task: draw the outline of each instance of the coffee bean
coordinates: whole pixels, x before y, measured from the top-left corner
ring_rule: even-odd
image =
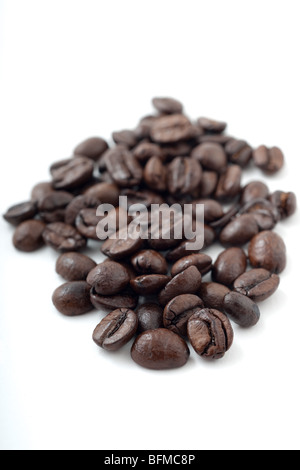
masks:
[[[133,155],[133,154],[123,147],[119,146],[115,148],[110,150],[106,154],[106,163],[108,171],[116,184],[121,187],[132,187],[137,185],[141,182],[143,174],[143,170],[138,161]]]
[[[227,155],[230,162],[238,165],[242,167],[247,166],[251,159],[253,155],[253,150],[247,142],[243,140],[231,139],[226,143],[225,147],[225,151]]]
[[[169,144],[162,144],[161,147],[163,153],[164,159],[164,160],[168,161],[172,161],[175,158],[181,156],[179,157],[189,156],[193,147],[190,142],[192,141],[182,141],[177,143]]]
[[[158,329],[163,327],[163,311],[162,307],[157,304],[153,303],[145,303],[140,305],[136,311],[137,315],[139,324],[138,329],[139,334],[145,331]]]
[[[130,281],[130,284],[133,290],[139,295],[144,296],[156,294],[162,290],[171,279],[169,276],[158,274],[150,274],[146,275],[142,275]]]
[[[157,97],[152,99],[152,103],[153,105],[157,110],[158,111],[163,114],[178,114],[182,113],[183,109],[183,105],[177,100],[173,98]]]
[[[202,179],[200,184],[199,189],[198,197],[202,198],[206,198],[212,196],[215,191],[216,188],[218,183],[218,174],[217,172],[209,171],[203,171],[202,175]]]
[[[152,250],[144,250],[134,255],[131,259],[131,263],[136,272],[140,274],[167,274],[168,270],[168,266],[166,261],[164,257],[156,251]]]
[[[206,283],[202,283],[199,290],[199,294],[204,303],[205,307],[219,310],[223,311],[223,304],[226,293],[227,295],[230,291],[229,288],[221,284],[213,282],[208,282]]]
[[[174,277],[178,274],[191,266],[195,266],[203,276],[210,271],[212,266],[212,261],[211,257],[203,253],[198,254],[192,254],[182,258],[177,261],[173,266],[171,270],[172,277]]]
[[[72,251],[76,251],[81,249],[86,246],[86,239],[82,237],[80,233],[72,226],[61,222],[57,222],[48,225],[45,229],[43,233],[43,238],[46,244],[59,251],[65,252]]]
[[[159,143],[176,143],[183,140],[187,140],[191,138],[195,135],[195,130],[191,123],[187,117],[181,114],[174,114],[158,118],[154,123],[150,131],[150,135],[153,141]]]
[[[65,220],[66,209],[73,199],[74,198],[72,194],[68,192],[62,191],[53,191],[53,192],[40,199],[38,202],[38,208],[39,214],[43,221],[47,223],[62,222]]]
[[[28,202],[24,202],[13,206],[9,208],[5,214],[4,213],[3,217],[5,220],[13,225],[18,225],[24,221],[30,219],[34,218],[34,217],[37,213],[37,205],[35,202],[29,201]]]
[[[133,150],[133,154],[136,159],[142,164],[147,162],[147,161],[153,157],[157,157],[161,159],[162,161],[165,159],[164,156],[163,151],[159,145],[153,143],[147,142],[143,142],[139,143]]]
[[[103,153],[108,149],[108,145],[107,143],[103,138],[99,137],[92,137],[85,140],[78,145],[77,146],[74,150],[74,155],[77,155],[84,156],[93,160],[96,161],[100,158]]]
[[[131,189],[121,190],[121,195],[127,197],[128,199],[128,205],[129,209],[132,205],[139,204],[141,204],[148,208],[153,204],[157,204],[160,205],[164,203],[164,199],[158,194],[152,191],[143,189],[144,190],[139,191],[129,190]]]
[[[79,156],[74,158],[61,161],[55,163],[51,166],[50,170],[53,180],[53,187],[56,189],[73,189],[82,185],[89,181],[92,177],[94,168],[93,163],[89,158]]]
[[[185,295],[180,295],[171,300],[166,306],[164,310],[163,319],[164,327],[182,336],[187,336],[187,324],[190,317],[196,312],[204,307],[203,301],[199,297],[195,295],[189,294],[183,294]]]
[[[133,360],[139,365],[146,368],[156,370],[163,370],[177,368],[184,366],[188,361],[190,354],[189,348],[184,340],[178,335],[166,329],[158,329],[147,331],[138,336],[132,347],[131,354]]]
[[[204,143],[194,148],[191,154],[191,157],[199,161],[205,169],[219,173],[223,173],[226,169],[227,165],[227,158],[224,150],[222,146],[218,144],[212,143]]]
[[[254,150],[253,155],[255,165],[261,169],[266,173],[271,175],[279,171],[283,167],[284,163],[284,156],[281,150],[277,147],[269,148],[263,145]]]
[[[262,199],[266,199],[269,195],[269,190],[268,186],[264,183],[260,181],[253,181],[246,185],[243,190],[241,197],[241,204],[243,205],[260,198]]]
[[[96,344],[106,350],[111,351],[117,351],[130,341],[135,334],[138,326],[138,319],[136,315],[131,309],[122,308],[114,311],[107,315],[94,330],[93,339]]]
[[[227,225],[225,227],[220,234],[219,238],[221,243],[225,246],[231,246],[235,245],[240,246],[245,244],[248,242],[258,233],[259,229],[258,225],[253,214],[244,214],[235,218]]]
[[[215,196],[218,200],[225,200],[232,199],[237,196],[240,192],[241,188],[241,183],[242,171],[240,165],[230,165],[224,173],[220,176],[218,184],[216,189]]]
[[[210,226],[214,229],[218,230],[223,228],[224,227],[230,223],[239,212],[242,206],[238,203],[234,203],[225,213],[221,218],[217,220],[210,223]]]
[[[221,145],[224,146],[226,145],[228,141],[232,139],[232,137],[224,134],[203,134],[205,135],[201,135],[196,139],[199,144],[202,143],[216,143]]]
[[[276,291],[278,287],[280,282],[280,278],[277,274],[273,274],[268,271],[264,269],[259,268],[257,269],[253,269],[243,274],[236,279],[234,283],[234,290],[250,298],[256,302],[260,302],[268,298]]]
[[[227,125],[228,124],[222,121],[217,121],[209,118],[203,117],[197,119],[197,121],[200,127],[204,129],[206,132],[217,133],[217,134],[221,133],[226,129]]]
[[[174,194],[179,196],[191,193],[195,189],[199,186],[202,176],[202,170],[201,166],[198,162],[187,157],[176,157],[173,161],[168,168],[167,177],[168,189],[171,194]]]
[[[196,353],[202,357],[213,359],[219,359],[223,358],[225,354],[232,346],[234,337],[234,333],[230,322],[226,316],[218,310],[205,308],[207,309],[198,310],[189,320],[187,325],[188,337]]]
[[[53,294],[52,299],[54,305],[58,311],[64,315],[69,316],[75,316],[84,314],[89,312],[93,310],[93,306],[90,301],[90,286],[84,281],[75,281],[66,283],[56,289]]]
[[[110,310],[122,308],[135,309],[138,303],[138,296],[131,290],[127,289],[121,293],[116,295],[104,296],[97,293],[94,287],[91,288],[90,297],[91,301],[95,308],[99,310],[106,309]]]
[[[113,183],[102,182],[94,185],[84,191],[84,196],[90,197],[97,200],[101,201],[101,203],[106,204],[110,204],[116,207],[119,203],[119,199],[120,191],[117,185]]]
[[[280,216],[282,220],[293,215],[296,211],[297,207],[297,203],[296,196],[293,192],[276,191],[270,195],[269,198],[270,202],[276,207],[279,212]]]
[[[204,205],[204,219],[206,223],[209,223],[219,219],[224,216],[224,211],[222,206],[219,202],[212,199],[200,199],[193,202],[193,215],[195,218],[196,214],[196,206],[201,204]]]
[[[150,136],[151,130],[154,125],[154,124],[160,117],[161,116],[153,115],[148,115],[141,118],[137,127],[134,131],[134,132],[138,140],[146,139],[150,138]]]
[[[16,249],[26,252],[32,252],[37,250],[44,245],[43,235],[46,225],[42,221],[36,220],[26,220],[19,225],[16,229],[13,238],[13,243]]]
[[[96,215],[97,209],[89,208],[85,208],[80,211],[76,218],[75,225],[78,232],[84,237],[89,239],[98,240],[97,229],[98,224],[103,217]]]
[[[133,148],[137,143],[137,138],[134,132],[134,131],[125,129],[127,130],[124,130],[113,132],[112,136],[114,141],[117,145],[121,145],[129,149]]]
[[[159,301],[162,306],[164,306],[168,303],[175,297],[182,294],[195,294],[199,289],[201,284],[202,278],[201,274],[195,266],[191,266],[185,270],[174,277],[165,287],[161,292],[159,296]]]
[[[89,273],[87,277],[87,281],[90,286],[94,287],[96,293],[104,296],[111,295],[115,295],[121,293],[128,285],[130,281],[130,275],[126,267],[119,263],[109,260],[98,265],[92,269]]]
[[[62,276],[66,281],[77,281],[86,280],[89,273],[95,266],[96,268],[96,263],[89,257],[79,253],[75,252],[69,252],[63,254],[57,259],[56,266],[56,272]]]
[[[104,243],[102,247],[102,251],[105,255],[114,260],[122,260],[131,256],[142,248],[143,244],[143,240],[140,238],[135,239],[130,237],[130,234],[127,233],[127,228],[121,230],[115,234],[114,238],[110,238],[106,241]]]
[[[167,187],[167,170],[162,161],[160,157],[154,156],[149,159],[146,165],[144,172],[144,180],[148,187],[153,190],[160,192],[166,191]]]
[[[76,219],[78,215],[82,209],[91,208],[96,208],[101,204],[100,200],[87,196],[81,195],[76,197],[70,202],[65,211],[65,220],[64,218],[65,223],[66,223],[70,225],[75,225]]]
[[[38,202],[42,199],[43,199],[48,195],[55,191],[53,187],[52,182],[42,182],[37,184],[32,188],[31,195],[31,200],[34,202]]]
[[[284,242],[278,234],[270,231],[263,231],[255,236],[251,241],[248,248],[248,254],[251,265],[255,268],[263,268],[273,273],[279,274],[286,268],[286,247]]]
[[[265,199],[255,199],[246,204],[240,209],[239,213],[242,214],[247,213],[251,214],[254,218],[258,226],[259,230],[269,230],[273,229],[278,221],[279,221],[280,217],[278,210],[269,200]]]
[[[231,286],[236,279],[242,274],[246,271],[247,265],[247,256],[241,248],[233,247],[222,252],[218,257],[212,268],[212,281],[229,286]]]
[[[223,311],[237,324],[242,327],[250,327],[255,326],[258,322],[260,318],[260,311],[256,303],[249,298],[244,295],[237,292],[232,291],[224,297],[223,307]]]

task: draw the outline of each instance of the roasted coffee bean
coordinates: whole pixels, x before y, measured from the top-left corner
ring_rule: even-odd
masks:
[[[167,274],[168,270],[168,266],[166,261],[164,257],[159,253],[153,250],[144,250],[139,252],[131,258],[131,263],[136,272],[140,274]]]
[[[96,293],[105,296],[110,295],[114,295],[118,294],[123,291],[128,285],[130,281],[130,275],[128,271],[125,266],[119,263],[109,260],[98,265],[91,270],[88,275],[86,280],[90,286],[94,287]]]
[[[69,252],[63,254],[57,259],[56,266],[56,272],[60,275],[67,281],[77,281],[86,280],[89,273],[92,269],[96,267],[96,263],[89,257],[79,253],[75,252]]]
[[[37,250],[44,245],[43,235],[46,225],[42,221],[36,220],[26,220],[19,225],[16,229],[13,238],[13,243],[16,248],[21,251],[28,252],[32,252]]]
[[[157,157],[162,160],[166,159],[164,157],[163,151],[159,145],[149,142],[144,141],[140,143],[132,150],[132,151],[135,158],[141,163],[145,163],[150,159],[153,157]]]
[[[102,247],[102,251],[105,255],[114,260],[122,260],[131,256],[142,248],[143,244],[143,240],[139,237],[135,239],[130,236],[127,232],[127,228],[121,230],[115,234],[114,238],[110,238],[104,242]]]
[[[232,137],[224,134],[205,134],[198,137],[197,136],[197,141],[199,144],[202,143],[216,143],[221,145],[224,146],[226,145],[228,141],[232,139]]]
[[[187,117],[181,114],[171,114],[173,115],[161,117],[156,119],[150,131],[150,135],[153,141],[159,143],[176,143],[183,140],[187,140],[191,138],[195,135],[195,130],[191,123]]]
[[[231,286],[236,279],[242,274],[246,271],[247,265],[247,257],[244,251],[241,248],[233,247],[222,252],[218,257],[216,261],[212,267],[212,281],[229,286]]]
[[[130,151],[127,150],[123,147],[119,146],[115,148],[110,150],[106,154],[106,163],[108,171],[114,181],[118,186],[127,188],[132,187],[137,185],[141,182],[143,174],[143,170],[138,161],[133,155]]]
[[[153,98],[152,103],[156,110],[163,114],[178,114],[182,113],[183,109],[183,105],[177,100],[173,98],[163,97],[155,97],[157,98]]]
[[[155,214],[156,218],[151,217],[151,221],[149,223],[149,216],[146,220],[148,223],[148,230],[149,234],[148,239],[148,244],[151,249],[160,251],[164,251],[179,245],[182,239],[183,223],[183,217],[182,213],[175,211],[170,207],[165,205]]]
[[[239,246],[243,245],[248,242],[258,233],[259,229],[258,225],[253,214],[244,214],[235,218],[227,225],[225,227],[220,234],[219,241],[225,246],[231,246],[235,245]]]
[[[189,194],[198,187],[201,181],[202,175],[202,170],[201,166],[198,162],[187,157],[176,157],[168,167],[167,176],[168,189],[171,194],[179,196]]]
[[[195,249],[196,250],[191,249],[191,243],[194,243],[196,241],[195,238],[192,240],[185,240],[182,242],[175,248],[167,254],[167,259],[169,262],[173,262],[177,261],[182,258],[190,255],[199,253],[199,248]],[[215,240],[216,235],[213,229],[209,226],[205,224],[204,227],[204,244],[203,249],[208,247],[208,246],[212,245]]]
[[[139,365],[148,369],[163,370],[177,368],[184,366],[188,361],[190,354],[189,348],[184,340],[178,335],[167,329],[148,330],[137,337],[132,347],[131,354],[133,360]]]
[[[204,303],[205,307],[219,310],[223,311],[223,304],[226,293],[227,295],[230,291],[229,288],[221,284],[213,282],[208,282],[206,283],[202,283],[200,287],[199,294]]]
[[[136,311],[139,323],[138,328],[138,332],[139,334],[145,331],[158,329],[163,327],[163,311],[162,307],[157,304],[153,303],[145,303],[140,305]]]
[[[223,358],[225,354],[232,346],[234,337],[234,333],[230,322],[226,315],[219,311],[218,310],[205,308],[206,309],[199,310],[189,319],[187,327],[188,336],[192,346],[199,356],[211,359],[219,359]]]
[[[242,327],[250,327],[255,326],[258,322],[260,318],[260,311],[256,303],[246,296],[237,292],[233,291],[225,295],[223,303],[223,311],[237,324]]]
[[[173,160],[175,158],[181,156],[179,157],[189,156],[191,152],[192,148],[191,141],[181,141],[183,142],[179,142],[172,144],[167,144],[161,145],[162,153],[163,151],[164,160],[169,161]]]
[[[94,307],[99,310],[105,309],[112,310],[121,308],[134,309],[138,306],[138,295],[134,293],[131,289],[127,289],[119,294],[109,296],[105,296],[101,295],[96,292],[94,287],[91,288],[90,297],[91,301]]]
[[[100,158],[103,153],[108,149],[108,145],[107,143],[103,138],[99,137],[92,137],[85,140],[78,145],[77,146],[74,150],[74,155],[77,155],[84,156],[93,160],[96,161]]]
[[[93,335],[93,339],[96,344],[106,350],[111,351],[117,351],[130,341],[136,333],[138,325],[138,319],[136,314],[131,309],[122,308],[114,311],[107,315],[94,330]]]
[[[253,150],[247,142],[243,140],[231,139],[226,143],[225,147],[225,151],[227,155],[230,162],[238,165],[242,167],[247,166],[251,159],[253,154]]]
[[[255,165],[261,169],[267,174],[271,175],[279,171],[283,167],[284,163],[284,156],[281,150],[277,147],[269,148],[263,145],[255,149],[253,153],[253,157]]]
[[[232,199],[237,196],[240,192],[241,188],[241,183],[242,171],[240,165],[230,165],[225,172],[220,176],[218,184],[216,189],[215,196],[218,200],[225,200]]]
[[[150,138],[150,136],[151,130],[154,125],[154,124],[160,117],[161,116],[153,115],[148,115],[141,118],[137,127],[134,131],[134,132],[138,140],[146,139]]]
[[[223,173],[226,169],[227,165],[227,158],[224,150],[222,146],[218,144],[212,143],[204,143],[194,148],[191,154],[191,157],[199,161],[205,169],[219,173]]]
[[[74,158],[60,161],[55,163],[51,166],[50,170],[53,180],[53,187],[56,189],[61,189],[68,190],[76,188],[83,185],[91,179],[93,175],[94,166],[92,161],[88,158],[79,156]]]
[[[110,204],[116,207],[119,205],[119,199],[120,191],[117,185],[113,183],[102,182],[94,185],[84,191],[84,196],[90,197],[96,199],[100,201],[104,204]]]
[[[171,300],[166,306],[164,310],[163,319],[164,327],[184,337],[187,336],[187,324],[190,317],[199,310],[201,310],[204,306],[203,302],[198,296],[190,294],[183,294],[185,295],[180,295]]]
[[[130,284],[133,290],[139,295],[144,296],[156,294],[162,290],[171,279],[171,277],[165,275],[157,274],[148,274],[146,275],[142,275],[130,281]]]
[[[160,192],[166,191],[167,187],[167,170],[162,161],[161,158],[155,156],[150,158],[147,163],[144,172],[144,180],[148,187],[153,190]]]
[[[263,268],[273,273],[279,274],[286,268],[286,247],[284,242],[279,235],[271,231],[263,231],[255,236],[251,241],[248,248],[249,261],[254,268]]]
[[[88,208],[80,210],[80,211],[76,218],[75,224],[76,228],[81,235],[89,239],[98,240],[97,229],[98,224],[102,218],[101,216],[97,216],[96,213],[97,209]]]
[[[37,213],[37,205],[35,202],[29,201],[28,202],[24,202],[13,206],[9,208],[5,214],[3,216],[5,220],[13,225],[18,225],[24,221],[30,219],[34,218]]]
[[[227,125],[227,123],[222,121],[218,121],[205,117],[199,117],[197,121],[199,126],[205,130],[206,132],[217,133],[217,134],[221,133],[226,129]]]
[[[137,143],[137,138],[133,130],[122,130],[120,131],[113,132],[112,136],[114,141],[117,145],[121,145],[128,148],[129,149],[133,148]]]
[[[160,205],[164,203],[164,199],[158,194],[152,191],[148,190],[135,191],[133,190],[127,189],[121,191],[121,195],[127,197],[128,206],[129,208],[133,205],[137,204],[141,204],[148,208],[153,204],[157,204]]]
[[[66,283],[56,289],[53,294],[52,299],[54,305],[59,312],[67,316],[75,316],[84,314],[89,312],[93,310],[93,306],[90,300],[90,286],[84,281],[75,281]]]
[[[297,204],[296,195],[292,192],[275,191],[275,192],[270,195],[269,198],[270,202],[276,207],[279,213],[282,220],[287,218],[291,216],[295,213],[297,208]]]
[[[37,184],[32,188],[31,195],[31,200],[34,202],[38,202],[42,199],[56,190],[53,187],[52,182],[42,182]]]
[[[202,179],[199,188],[198,193],[196,197],[202,198],[206,198],[212,196],[216,189],[218,182],[218,174],[217,172],[207,171],[203,171],[202,175]]]
[[[177,261],[173,266],[171,272],[172,277],[174,277],[178,274],[191,266],[195,266],[203,276],[211,270],[212,262],[211,256],[201,253],[198,254],[192,254],[182,258]]]
[[[70,225],[75,225],[76,219],[78,215],[82,209],[93,208],[97,209],[96,208],[101,204],[100,200],[89,196],[87,196],[81,195],[76,197],[70,202],[65,211],[65,215],[64,222]]]
[[[243,274],[236,279],[234,283],[234,290],[250,298],[255,302],[260,302],[265,300],[271,296],[277,289],[280,283],[280,279],[277,274],[273,274],[268,271],[264,269],[259,268],[257,269],[253,269]]]
[[[182,294],[195,294],[199,289],[202,281],[202,277],[199,271],[195,266],[191,266],[185,270],[174,277],[165,287],[161,292],[159,296],[159,301],[162,306],[164,306],[168,303],[175,297]]]
[[[72,226],[61,222],[58,222],[47,225],[43,233],[43,238],[46,244],[59,251],[65,252],[72,251],[77,251],[85,247],[87,242],[85,238]]]
[[[224,216],[224,211],[222,206],[219,202],[212,199],[200,199],[193,202],[193,217],[197,216],[196,215],[196,206],[199,205],[204,205],[204,219],[206,223],[210,223],[214,221],[219,219]]]
[[[241,207],[239,203],[234,203],[231,208],[229,208],[225,214],[219,219],[210,223],[210,225],[213,229],[217,229],[215,230],[221,229],[231,222],[234,218],[239,212]]]
[[[38,208],[39,214],[43,221],[47,223],[62,222],[65,220],[66,209],[74,197],[71,193],[63,191],[54,191],[43,198],[39,200],[38,204]]]
[[[248,213],[252,215],[255,219],[257,223],[259,230],[269,230],[273,229],[278,221],[279,221],[280,217],[278,210],[269,200],[265,199],[255,199],[246,204],[240,209],[239,213],[241,214]]]
[[[241,197],[241,204],[243,205],[249,203],[254,200],[261,198],[262,199],[266,199],[269,195],[269,190],[268,186],[264,183],[260,181],[253,181],[246,185],[243,190]]]

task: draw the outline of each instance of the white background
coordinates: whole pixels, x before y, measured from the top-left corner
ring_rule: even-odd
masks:
[[[171,95],[183,101],[187,112],[193,119],[202,115],[227,120],[230,134],[247,139],[253,145],[278,145],[284,149],[287,164],[279,174],[267,180],[271,190],[281,189],[299,192],[299,82],[299,0],[271,1],[158,0],[145,1],[9,0],[0,2],[0,90],[1,214],[11,205],[27,199],[34,183],[49,179],[48,168],[52,162],[69,156],[74,146],[86,137],[97,135],[109,138],[112,131],[135,126],[140,117],[152,111],[150,101],[154,95]],[[56,253],[47,248],[31,255],[16,252],[11,244],[13,229],[1,219],[0,402],[0,448],[8,449],[299,449],[299,334],[300,328],[299,293],[299,213],[275,229],[285,238],[288,250],[288,265],[276,295],[261,305],[262,320],[257,327],[247,331],[235,328],[236,342],[223,361],[208,363],[194,355],[184,369],[167,372],[152,372],[139,368],[129,357],[130,346],[113,355],[102,351],[91,341],[91,333],[103,315],[97,311],[80,318],[65,318],[52,307],[51,294],[62,281],[54,271]],[[263,177],[258,170],[245,173],[244,182]]]

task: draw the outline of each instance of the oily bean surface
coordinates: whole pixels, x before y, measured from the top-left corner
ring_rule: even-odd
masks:
[[[107,143],[103,138],[99,137],[91,137],[78,144],[74,150],[74,155],[77,155],[84,156],[93,160],[96,161],[100,158],[103,153],[108,149],[108,145]]]
[[[138,329],[139,334],[145,331],[152,330],[160,328],[163,328],[163,308],[159,305],[155,303],[145,303],[140,305],[136,311],[137,316],[139,324]]]
[[[50,246],[56,250],[64,252],[71,251],[77,251],[85,247],[87,242],[85,238],[72,226],[61,222],[58,222],[47,225],[43,233],[43,238],[45,243]]]
[[[54,305],[58,311],[64,315],[69,316],[74,316],[81,315],[93,310],[93,306],[90,300],[90,286],[84,281],[75,281],[66,283],[56,289],[53,294],[52,299]]]
[[[63,189],[68,190],[73,189],[82,185],[89,181],[92,177],[94,168],[93,163],[89,158],[79,157],[79,156],[74,158],[57,162],[52,165],[50,169],[53,181],[53,187],[56,189]]]
[[[195,294],[199,289],[202,281],[202,277],[199,271],[195,266],[191,266],[185,270],[174,277],[166,286],[161,292],[159,296],[159,301],[162,306],[165,306],[171,300],[175,297],[182,294]]]
[[[76,252],[67,252],[69,253],[64,253],[57,259],[56,266],[56,272],[60,275],[67,281],[77,281],[86,280],[87,277],[90,271],[96,267],[96,263],[89,257],[80,253]]]
[[[5,220],[13,225],[18,225],[26,220],[31,219],[33,219],[37,213],[37,205],[36,203],[32,201],[27,201],[29,202],[24,202],[13,206],[9,208],[5,214],[3,216]]]
[[[219,255],[212,268],[212,279],[213,281],[227,286],[231,286],[236,279],[243,273],[246,271],[247,265],[247,257],[244,251],[240,248],[236,247],[232,247],[224,251]]]
[[[159,253],[153,250],[144,250],[139,252],[131,258],[131,263],[136,272],[140,274],[167,274],[168,270],[168,265],[164,257]]]
[[[204,253],[195,253],[182,258],[177,261],[172,267],[171,272],[172,277],[174,277],[178,274],[191,266],[195,266],[203,276],[210,271],[212,266],[212,258]]]
[[[255,268],[263,268],[273,273],[279,274],[286,268],[286,247],[282,238],[274,232],[268,231],[263,231],[256,235],[251,241],[248,248],[248,253],[250,264]]]
[[[43,246],[44,244],[43,234],[46,228],[46,224],[41,221],[37,220],[26,220],[17,227],[13,236],[13,244],[18,251],[28,252],[32,252],[37,250]]]
[[[225,295],[223,305],[223,311],[237,324],[242,327],[250,327],[255,326],[258,322],[260,318],[260,311],[256,303],[246,296],[237,292],[233,291]]]
[[[111,351],[117,351],[130,341],[136,332],[138,327],[138,318],[134,311],[125,308],[121,308],[114,311],[107,315],[99,324],[95,329],[93,333],[93,339],[96,344],[106,350]]]
[[[207,283],[202,283],[199,290],[199,294],[204,303],[205,307],[214,309],[223,311],[223,305],[225,296],[230,292],[230,289],[222,284],[217,283],[213,282],[205,282]]]
[[[127,289],[119,294],[113,295],[101,295],[97,293],[94,287],[92,287],[90,293],[90,298],[92,303],[94,307],[98,310],[106,309],[111,310],[122,308],[132,309],[133,311],[137,307],[139,298],[137,294],[136,294],[131,290]]]
[[[198,296],[190,294],[183,294],[185,295],[180,295],[171,300],[166,306],[164,310],[163,319],[164,327],[184,337],[187,335],[187,324],[190,317],[199,310],[201,310],[204,306],[203,302]]]
[[[271,296],[277,289],[280,283],[280,279],[278,275],[261,268],[253,269],[243,274],[236,279],[233,286],[235,291],[245,295],[250,298],[255,302],[260,302],[265,300]]]

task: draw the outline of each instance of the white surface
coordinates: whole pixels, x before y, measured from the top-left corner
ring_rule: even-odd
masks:
[[[271,189],[294,190],[299,195],[299,40],[299,1],[187,1],[167,0],[137,1],[11,0],[0,3],[1,39],[0,85],[1,109],[1,214],[11,205],[28,198],[32,186],[39,181],[47,180],[49,163],[69,156],[74,146],[84,138],[94,135],[109,137],[112,131],[135,126],[139,118],[151,111],[150,100],[155,95],[169,95],[182,99],[191,118],[205,115],[229,121],[229,133],[246,139],[254,146],[264,143],[282,147],[288,161],[283,171],[267,181]],[[19,253],[11,246],[12,228],[1,219],[0,413],[0,448],[8,449],[299,449],[299,268],[299,213],[276,229],[285,239],[288,250],[288,265],[277,294],[261,305],[262,319],[255,329],[244,331],[237,327],[234,346],[223,361],[208,363],[194,355],[186,368],[169,372],[148,372],[131,363],[128,347],[116,354],[109,354],[99,349],[91,340],[91,333],[102,316],[98,311],[79,318],[64,318],[51,305],[51,293],[62,282],[53,270],[57,254],[48,248],[31,255]],[[244,182],[263,175],[255,170],[245,174]]]

